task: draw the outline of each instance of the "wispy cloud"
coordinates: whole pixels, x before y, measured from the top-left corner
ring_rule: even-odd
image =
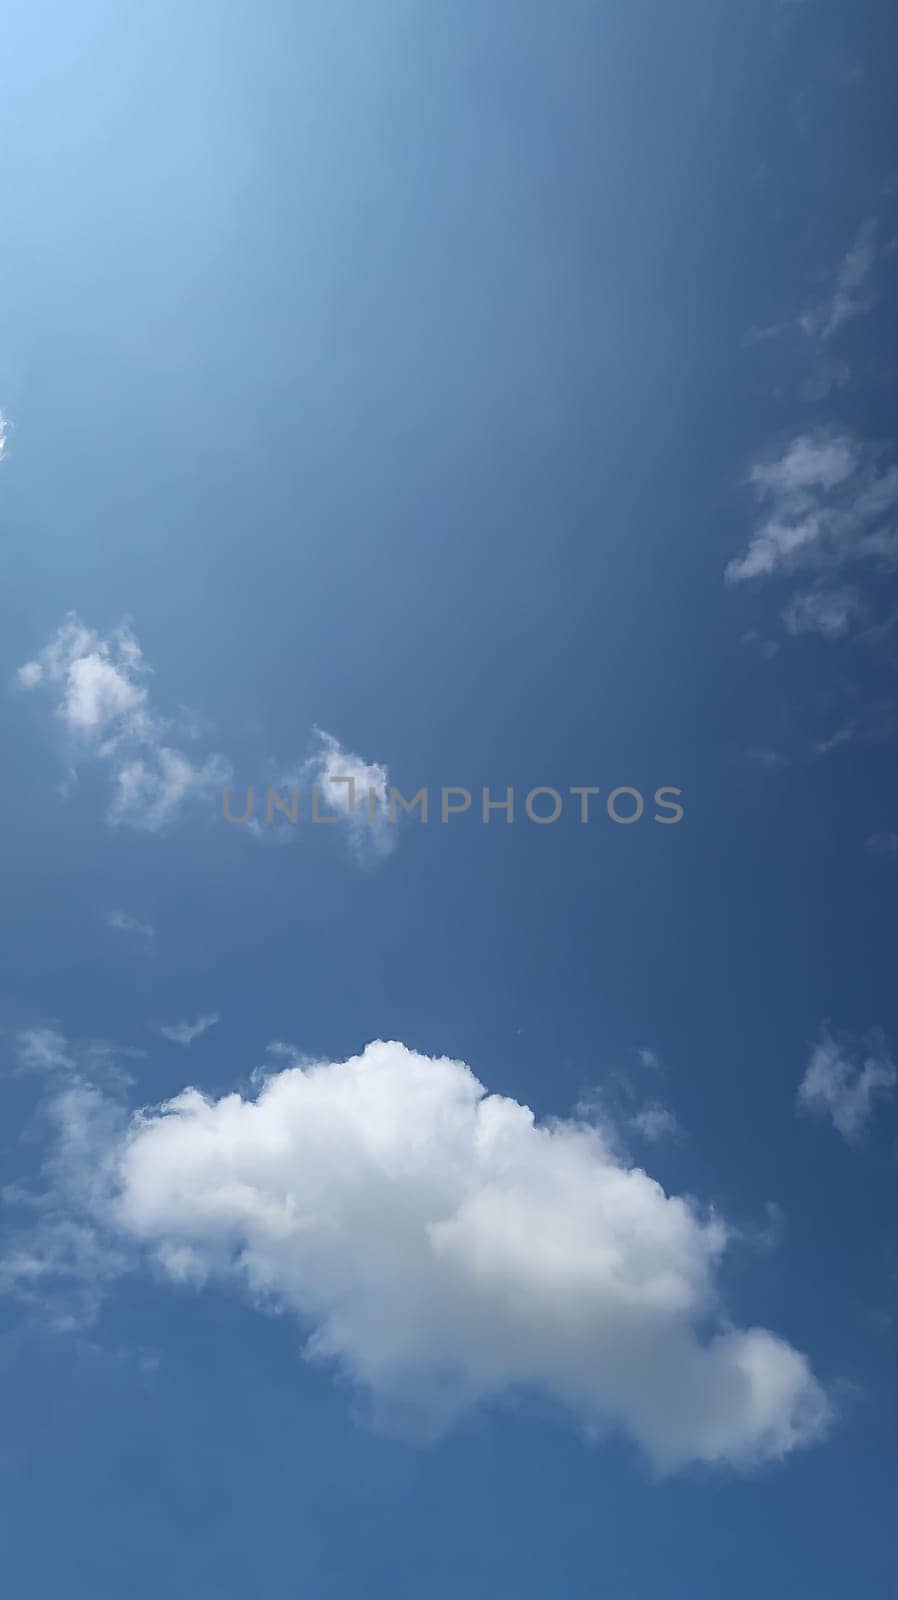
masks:
[[[92,1225],[55,1213],[55,1204],[66,1197],[53,1190],[39,1200],[41,1215],[30,1227],[9,1230],[0,1257],[0,1293],[10,1295],[39,1313],[41,1321],[55,1332],[74,1332],[88,1327],[97,1319],[107,1286],[125,1270],[127,1260],[106,1241]],[[67,1114],[74,1115],[74,1102],[70,1101]]]
[[[854,623],[866,616],[867,608],[856,588],[827,588],[825,584],[819,583],[795,595],[783,615],[787,631],[794,636],[815,633],[832,640],[843,638]]]
[[[675,1115],[659,1102],[652,1102],[631,1116],[628,1124],[638,1136],[648,1143],[655,1144],[665,1139],[679,1137],[681,1133],[680,1125]]]
[[[315,727],[311,752],[297,765],[279,772],[275,788],[286,806],[294,790],[307,795],[316,789],[319,820],[328,819],[342,830],[354,855],[363,864],[383,859],[396,848],[399,824],[390,820],[390,773],[385,765],[351,752],[331,733]],[[279,843],[294,839],[299,835],[296,826],[286,821],[279,821],[275,813],[274,825]],[[271,825],[256,828],[257,838],[271,835]]]
[[[36,1026],[19,1030],[16,1035],[16,1053],[18,1065],[25,1070],[53,1071],[74,1069],[75,1062],[69,1051],[66,1039],[60,1032],[50,1026]]]
[[[869,1123],[877,1100],[893,1095],[898,1074],[883,1039],[878,1035],[866,1044],[861,1041],[838,1043],[826,1028],[813,1050],[798,1092],[798,1104],[801,1109],[830,1118],[838,1131],[849,1144],[858,1144]]]
[[[884,628],[882,620],[868,624],[875,604],[886,605],[879,592],[884,586],[863,585],[866,576],[898,573],[898,466],[884,462],[883,453],[844,431],[820,429],[796,435],[781,452],[754,465],[748,479],[760,507],[760,516],[745,553],[729,561],[724,574],[729,585],[812,572],[816,575],[793,593],[781,616],[787,631],[794,636],[814,634],[835,642],[863,626],[873,640]]]
[[[807,398],[819,398],[848,380],[851,371],[844,362],[834,359],[825,349],[834,336],[845,324],[870,312],[878,301],[874,281],[879,260],[885,252],[879,245],[880,227],[877,218],[870,218],[862,224],[835,270],[827,273],[829,287],[797,316],[789,314],[771,322],[751,328],[742,341],[745,346],[761,345],[786,337],[804,337],[813,342],[818,371],[806,386]]]
[[[1,461],[5,453],[9,430],[9,423],[4,413],[0,409],[0,459]]]
[[[104,1166],[113,1139],[126,1127],[122,1097],[133,1081],[121,1064],[122,1057],[142,1055],[140,1051],[119,1048],[104,1040],[70,1041],[54,1026],[42,1024],[20,1029],[13,1040],[18,1070],[37,1074],[40,1085],[39,1111],[28,1132],[31,1144],[41,1128],[47,1139],[36,1183],[9,1183],[2,1190],[4,1223],[0,1231],[0,1294],[12,1296],[35,1312],[42,1325],[59,1332],[81,1330],[95,1321],[110,1283],[129,1267],[127,1255],[89,1213],[92,1206],[108,1185],[110,1175]]]
[[[3,1189],[4,1223],[0,1233],[0,1293],[12,1296],[39,1315],[41,1323],[60,1333],[83,1329],[95,1320],[110,1282],[127,1269],[127,1257],[89,1212],[110,1181],[106,1167],[114,1139],[125,1127],[120,1093],[128,1079],[109,1064],[110,1047],[101,1042],[76,1048],[52,1027],[23,1028],[16,1037],[18,1065],[45,1076],[39,1123],[48,1136],[37,1185],[12,1184]],[[92,1079],[97,1073],[102,1075],[102,1088]]]
[[[836,721],[829,731],[816,738],[808,752],[814,756],[825,756],[837,749],[852,745],[873,746],[891,743],[898,733],[898,717],[893,703],[886,699],[874,699],[865,704],[859,705],[853,714]]]
[[[159,833],[201,807],[209,818],[221,816],[223,789],[232,811],[230,762],[217,752],[196,761],[183,747],[197,732],[188,714],[182,713],[177,721],[162,716],[152,705],[148,686],[152,671],[130,626],[126,622],[105,636],[87,626],[71,613],[48,645],[15,673],[15,687],[25,693],[47,692],[55,702],[54,717],[65,738],[68,776],[63,792],[68,793],[83,761],[104,763],[112,777],[109,822]],[[298,837],[295,817],[289,822],[300,789],[306,797],[315,791],[316,821],[334,824],[343,832],[353,852],[362,864],[387,857],[397,844],[398,825],[391,819],[389,777],[386,766],[351,752],[332,734],[316,727],[309,753],[295,767],[274,769],[275,781],[265,792],[264,827],[248,794],[247,830],[259,840],[283,843]],[[111,912],[108,925],[150,938],[153,931],[124,912]]]
[[[827,496],[854,475],[858,464],[856,447],[850,437],[821,430],[796,436],[781,455],[753,466],[748,479],[765,511],[744,555],[729,562],[725,575],[730,584],[770,575],[781,568],[793,566],[819,550],[827,528]]]
[[[867,313],[876,304],[870,281],[877,258],[877,242],[878,224],[873,218],[862,225],[853,243],[840,263],[832,290],[813,307],[803,312],[799,320],[802,332],[809,336],[827,340],[845,323]]]
[[[172,1042],[184,1047],[189,1047],[194,1040],[198,1038],[220,1021],[220,1014],[216,1012],[199,1016],[194,1022],[180,1021],[174,1024],[160,1026],[158,1032]]]
[[[829,755],[832,751],[857,741],[858,735],[858,727],[853,721],[838,726],[829,734],[816,740],[813,746],[813,754],[817,756]]]
[[[892,832],[881,832],[868,837],[864,844],[867,851],[875,856],[888,859],[898,859],[898,833]]]
[[[766,1201],[765,1206],[765,1218],[764,1223],[747,1231],[743,1230],[743,1238],[759,1252],[767,1254],[779,1248],[785,1235],[785,1215],[782,1207],[777,1201]]]
[[[657,1144],[664,1140],[682,1137],[683,1130],[674,1112],[655,1098],[645,1099],[650,1078],[654,1089],[665,1071],[665,1065],[656,1051],[649,1047],[637,1047],[628,1060],[609,1069],[601,1084],[593,1084],[581,1098],[576,1108],[578,1115],[602,1128],[606,1137],[615,1142],[623,1153],[629,1135],[638,1143]]]
[[[105,1039],[89,1039],[74,1047],[54,1025],[40,1024],[19,1029],[14,1038],[15,1059],[18,1070],[39,1073],[52,1077],[64,1074],[73,1082],[90,1083],[101,1081],[123,1087],[132,1081],[121,1063],[128,1058],[141,1058],[145,1052],[134,1047],[116,1045]]]
[[[153,710],[146,683],[151,671],[130,628],[125,623],[104,637],[86,626],[72,613],[47,646],[19,669],[15,681],[22,691],[46,690],[56,701],[55,714],[67,740],[69,765],[74,769],[85,759],[106,763],[114,781],[109,820],[157,833],[178,820],[191,802],[213,807],[213,795],[228,778],[229,767],[220,755],[211,755],[198,765],[173,742],[174,724]]]
[[[151,923],[142,922],[128,913],[120,910],[112,910],[107,915],[107,926],[118,931],[142,937],[150,943],[154,938],[154,929]]]
[[[778,770],[788,767],[791,763],[790,757],[775,748],[767,746],[751,746],[739,752],[740,759],[752,766],[772,771]]]

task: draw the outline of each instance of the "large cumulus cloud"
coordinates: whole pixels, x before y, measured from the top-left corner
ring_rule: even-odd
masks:
[[[346,1062],[291,1065],[268,1076],[249,1098],[235,1092],[213,1100],[193,1089],[131,1119],[111,1117],[102,1096],[70,1095],[57,1112],[69,1158],[53,1167],[73,1209],[76,1194],[106,1244],[196,1290],[213,1280],[231,1284],[255,1303],[296,1315],[309,1358],[337,1366],[392,1421],[430,1431],[448,1426],[464,1409],[524,1390],[548,1397],[588,1434],[613,1428],[627,1434],[664,1471],[691,1461],[748,1464],[781,1455],[820,1436],[829,1421],[829,1404],[804,1355],[766,1328],[734,1328],[727,1318],[714,1281],[729,1236],[724,1222],[687,1199],[667,1195],[642,1169],[625,1164],[608,1132],[580,1120],[539,1124],[526,1106],[486,1091],[463,1062],[423,1057],[397,1042],[376,1042]],[[65,1117],[78,1115],[77,1137],[65,1136]]]

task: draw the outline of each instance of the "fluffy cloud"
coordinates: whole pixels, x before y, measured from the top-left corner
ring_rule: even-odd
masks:
[[[68,738],[74,765],[87,758],[107,763],[113,782],[110,821],[157,832],[178,819],[191,800],[211,806],[214,793],[228,778],[229,767],[217,754],[198,765],[171,743],[171,724],[152,709],[145,681],[150,671],[132,631],[125,624],[104,637],[87,627],[73,613],[39,655],[20,668],[15,679],[23,691],[47,690],[56,700],[55,713]]]
[[[876,1100],[893,1094],[896,1082],[896,1069],[881,1037],[874,1039],[869,1047],[840,1045],[826,1030],[813,1051],[798,1091],[799,1108],[816,1114],[830,1117],[837,1130],[850,1143],[858,1142],[870,1121]]]
[[[463,1062],[423,1057],[399,1043],[376,1042],[346,1062],[290,1065],[265,1077],[253,1098],[234,1093],[214,1100],[192,1089],[127,1121],[100,1096],[67,1090],[55,1109],[59,1148],[51,1174],[56,1219],[94,1230],[100,1279],[121,1254],[196,1289],[211,1280],[231,1284],[258,1305],[294,1314],[307,1334],[306,1358],[334,1365],[369,1397],[376,1414],[393,1424],[435,1432],[472,1406],[529,1391],[548,1397],[589,1436],[613,1428],[632,1438],[662,1471],[691,1462],[749,1464],[780,1456],[821,1436],[830,1418],[829,1403],[803,1355],[766,1328],[734,1328],[721,1305],[715,1278],[729,1238],[724,1222],[689,1199],[669,1195],[640,1168],[625,1164],[602,1129],[578,1120],[538,1123],[526,1105],[486,1091]]]
[[[127,626],[120,627],[107,638],[99,637],[72,613],[40,654],[20,668],[16,677],[21,688],[28,690],[43,686],[60,690],[56,713],[70,733],[104,737],[112,731],[120,732],[139,724],[146,715],[147,692],[141,680],[147,670],[137,643]]]
[[[196,1038],[200,1037],[220,1020],[220,1014],[216,1012],[199,1016],[194,1022],[183,1021],[170,1025],[160,1026],[159,1031],[165,1038],[183,1047],[189,1047]]]

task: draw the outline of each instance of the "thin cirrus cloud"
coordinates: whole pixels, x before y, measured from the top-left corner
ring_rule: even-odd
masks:
[[[48,1026],[36,1026],[19,1030],[16,1036],[16,1054],[18,1066],[23,1070],[44,1072],[74,1069],[74,1061],[65,1038],[58,1030]]]
[[[881,832],[868,837],[865,843],[865,847],[870,854],[885,859],[898,860],[898,833],[890,832]]]
[[[815,635],[825,641],[840,641],[862,630],[870,644],[890,635],[896,619],[893,594],[883,592],[882,578],[898,571],[898,467],[877,445],[864,442],[844,428],[830,426],[800,430],[777,453],[754,464],[748,478],[759,506],[755,529],[744,552],[730,560],[724,572],[729,585],[774,578],[792,580],[803,574],[780,616],[787,633],[794,637]],[[875,304],[874,273],[882,252],[879,223],[872,218],[863,224],[841,261],[830,288],[794,322],[784,322],[756,332],[749,342],[755,343],[795,327],[813,341],[817,371],[802,387],[805,400],[820,401],[834,388],[850,381],[851,368],[844,360],[836,362],[828,349],[829,341],[846,324],[869,312]]]
[[[211,805],[213,793],[227,780],[230,768],[220,755],[211,755],[198,765],[173,741],[174,725],[153,708],[146,683],[150,670],[134,635],[126,624],[102,636],[71,613],[46,647],[17,671],[16,684],[24,692],[46,691],[55,702],[55,715],[67,739],[72,766],[88,760],[104,764],[110,773],[113,789],[108,820],[151,832],[161,832],[193,804]]]
[[[870,219],[861,226],[855,239],[840,263],[832,289],[813,307],[802,313],[799,322],[802,332],[808,336],[828,340],[846,323],[869,312],[874,305],[876,298],[871,285],[871,279],[878,255],[877,244],[878,225],[875,219]]]
[[[76,1050],[55,1026],[42,1024],[21,1028],[15,1033],[14,1044],[15,1071],[40,1075],[53,1087],[64,1079],[68,1087],[100,1085],[107,1091],[113,1085],[118,1092],[132,1083],[127,1064],[130,1060],[144,1057],[145,1051],[131,1046],[117,1046],[102,1038],[86,1041]],[[50,1103],[55,1103],[55,1092]]]
[[[14,1296],[55,1332],[78,1332],[95,1321],[111,1283],[128,1269],[128,1259],[88,1216],[91,1194],[99,1191],[88,1167],[102,1136],[111,1137],[120,1119],[117,1097],[128,1080],[115,1064],[113,1051],[102,1041],[93,1041],[76,1050],[56,1028],[44,1025],[19,1029],[15,1041],[15,1059],[21,1072],[39,1072],[51,1086],[42,1103],[43,1120],[51,1146],[43,1170],[45,1188],[36,1194],[22,1184],[9,1184],[3,1189],[5,1224],[0,1233],[0,1294]],[[16,1205],[24,1206],[30,1221],[17,1227],[12,1221]],[[71,1198],[77,1186],[79,1203],[72,1207]]]
[[[825,584],[818,584],[794,597],[783,614],[783,620],[789,633],[796,637],[803,634],[816,633],[829,640],[844,638],[854,624],[866,616],[867,608],[858,590],[853,588],[827,588]]]
[[[171,1042],[183,1047],[189,1047],[196,1039],[200,1037],[220,1021],[220,1013],[214,1012],[198,1016],[193,1022],[184,1020],[171,1025],[161,1025],[158,1030],[160,1034]]]
[[[828,1118],[847,1143],[857,1145],[866,1133],[878,1102],[894,1094],[898,1074],[883,1039],[878,1035],[867,1043],[837,1041],[825,1028],[812,1052],[798,1091],[798,1106],[802,1111]]]
[[[869,313],[876,304],[874,277],[881,253],[879,242],[880,224],[876,218],[870,218],[861,225],[830,279],[830,287],[796,317],[792,315],[768,324],[751,328],[743,343],[750,346],[768,343],[787,335],[803,335],[819,346],[825,346],[845,324]],[[831,384],[825,380],[823,392],[827,392]]]
[[[84,1290],[89,1305],[121,1271],[148,1270],[196,1293],[213,1284],[228,1286],[258,1308],[292,1314],[305,1332],[305,1359],[334,1369],[367,1399],[376,1422],[427,1436],[440,1433],[473,1408],[529,1393],[548,1399],[590,1438],[610,1430],[630,1438],[662,1472],[694,1463],[756,1465],[818,1440],[832,1421],[832,1406],[805,1356],[767,1328],[734,1326],[722,1301],[718,1274],[731,1234],[724,1221],[689,1198],[672,1195],[617,1152],[613,1136],[580,1119],[539,1123],[525,1104],[488,1092],[461,1061],[427,1058],[397,1042],[377,1041],[350,1060],[286,1065],[263,1078],[252,1099],[235,1092],[216,1099],[189,1088],[159,1108],[130,1116],[120,1101],[83,1083],[64,1085],[54,1104],[43,1220],[11,1238],[0,1269],[9,1287],[21,1268],[25,1292],[49,1294],[57,1262],[70,1290],[82,1262],[94,1275]]]

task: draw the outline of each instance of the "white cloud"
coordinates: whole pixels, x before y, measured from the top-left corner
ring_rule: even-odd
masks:
[[[253,1099],[235,1093],[211,1100],[193,1088],[125,1123],[101,1098],[61,1097],[55,1111],[59,1152],[48,1168],[57,1216],[94,1229],[100,1261],[145,1259],[172,1280],[195,1289],[210,1281],[232,1284],[259,1306],[292,1313],[307,1333],[306,1358],[334,1365],[368,1396],[380,1420],[432,1432],[447,1426],[468,1408],[530,1392],[549,1397],[588,1436],[610,1429],[626,1434],[664,1471],[695,1461],[750,1465],[810,1443],[826,1430],[832,1411],[804,1356],[768,1329],[731,1325],[715,1282],[730,1233],[721,1219],[689,1199],[669,1195],[641,1169],[623,1162],[602,1130],[575,1120],[538,1124],[526,1105],[487,1092],[462,1062],[424,1057],[397,1043],[376,1042],[350,1061],[287,1067],[265,1078]]]
[[[159,1031],[165,1038],[181,1046],[186,1047],[220,1021],[220,1014],[215,1012],[199,1016],[194,1022],[182,1021],[175,1024],[160,1026]]]
[[[750,481],[762,490],[775,496],[798,494],[811,490],[828,491],[841,483],[856,470],[856,450],[848,437],[819,432],[796,437],[780,458],[758,464],[751,470]]]
[[[343,829],[353,852],[361,862],[371,862],[389,855],[396,846],[398,825],[391,821],[389,797],[390,782],[388,769],[382,763],[370,762],[346,749],[334,735],[316,727],[312,751],[301,765],[280,775],[275,788],[286,806],[291,791],[302,791],[311,806],[311,790],[317,790],[317,811],[323,826],[335,825]],[[274,827],[280,840],[296,838],[296,827],[275,815]],[[255,828],[257,838],[271,835],[272,826]],[[325,817],[334,819],[333,824],[324,823]]]
[[[106,1285],[125,1269],[124,1258],[110,1251],[93,1226],[50,1214],[41,1219],[38,1225],[10,1237],[6,1250],[0,1257],[0,1294],[11,1294],[24,1303],[38,1309],[54,1331],[67,1332],[89,1326],[99,1313]]]
[[[342,819],[357,855],[387,855],[395,848],[397,833],[389,814],[389,776],[387,768],[380,763],[369,762],[345,749],[334,736],[316,728],[319,747],[310,760],[309,769],[313,782],[320,787],[323,800]]]
[[[659,1102],[652,1102],[630,1117],[629,1124],[642,1139],[649,1143],[657,1143],[665,1139],[678,1136],[681,1130],[676,1116]]]
[[[768,1200],[765,1205],[765,1222],[747,1233],[743,1232],[743,1237],[756,1249],[764,1253],[774,1252],[781,1244],[786,1230],[784,1210],[778,1202]]]
[[[728,584],[792,574],[800,569],[815,569],[820,575],[810,588],[795,593],[782,615],[787,630],[794,635],[816,632],[830,640],[846,637],[854,623],[867,617],[870,604],[855,584],[833,579],[851,568],[857,576],[870,567],[889,572],[898,568],[898,466],[884,466],[880,453],[846,433],[820,430],[796,436],[781,454],[754,466],[749,479],[761,506],[760,519],[744,553],[730,561],[724,573]]]
[[[5,453],[7,440],[9,431],[9,423],[4,413],[0,409],[0,459],[1,461]]]
[[[848,588],[833,589],[818,586],[795,595],[784,613],[784,620],[788,632],[795,636],[807,633],[818,633],[827,639],[839,639],[847,634],[853,621],[863,616],[866,608],[857,590]]]
[[[860,229],[854,242],[841,262],[833,291],[814,308],[802,314],[800,324],[803,332],[810,336],[828,340],[844,323],[868,312],[874,304],[874,297],[869,286],[869,280],[877,258],[876,240],[877,225],[875,220],[869,220]]]
[[[17,679],[21,688],[30,690],[40,685],[58,687],[62,696],[57,707],[57,714],[70,732],[104,734],[117,724],[127,727],[146,706],[147,693],[139,679],[146,670],[139,648],[125,624],[105,639],[83,625],[72,613],[40,655],[19,669]]]
[[[814,1049],[798,1091],[799,1108],[821,1115],[829,1116],[839,1133],[850,1143],[857,1143],[868,1126],[876,1099],[892,1095],[896,1082],[896,1069],[882,1039],[878,1038],[869,1045],[842,1046],[825,1030]]]
[[[212,815],[213,801],[229,777],[229,765],[218,755],[209,756],[200,766],[195,764],[179,750],[156,744],[148,747],[144,755],[123,762],[116,768],[114,793],[109,815],[112,823],[126,823],[136,828],[160,832],[179,818],[186,803],[193,800],[207,807]]]
[[[278,1039],[272,1039],[266,1047],[266,1053],[275,1058],[293,1064],[300,1064],[302,1060],[302,1053],[291,1043]]]
[[[826,755],[855,741],[858,737],[858,729],[856,723],[852,722],[836,727],[832,733],[814,742],[813,751],[815,755],[820,756]]]
[[[57,1035],[64,1052],[58,1065],[66,1083],[44,1102],[43,1112],[51,1134],[49,1151],[42,1165],[43,1188],[34,1194],[16,1185],[3,1191],[5,1219],[0,1256],[0,1293],[10,1294],[39,1312],[42,1320],[58,1332],[84,1328],[96,1319],[109,1283],[129,1268],[127,1252],[115,1244],[108,1229],[98,1227],[92,1211],[100,1206],[110,1183],[109,1157],[126,1126],[122,1111],[112,1094],[92,1086],[77,1072],[70,1047]],[[29,1221],[17,1227],[10,1222],[16,1203],[30,1211]],[[50,1030],[29,1030],[32,1035]],[[88,1059],[95,1047],[88,1047]]]
[[[761,746],[748,748],[741,752],[741,758],[751,765],[772,771],[782,769],[790,765],[790,757],[772,747]]]
[[[748,478],[766,512],[744,555],[731,561],[726,569],[727,580],[732,583],[755,577],[767,576],[784,566],[792,565],[823,539],[825,528],[824,497],[855,473],[858,462],[856,448],[849,437],[820,432],[796,436],[780,457],[755,465]]]
[[[74,1062],[69,1053],[66,1039],[56,1030],[45,1025],[19,1030],[16,1036],[16,1055],[19,1066],[29,1070],[55,1071],[74,1067]]]
[[[106,1086],[115,1086],[118,1091],[129,1083],[130,1079],[120,1062],[127,1057],[143,1057],[144,1051],[131,1047],[116,1046],[104,1039],[95,1039],[82,1043],[76,1051],[56,1028],[48,1025],[36,1025],[17,1030],[14,1042],[16,1065],[19,1070],[41,1073],[51,1079],[63,1074],[70,1083],[89,1087],[100,1081]]]
[[[814,740],[808,751],[815,756],[825,756],[837,749],[845,749],[850,746],[876,746],[893,742],[898,732],[898,716],[894,702],[886,698],[879,698],[857,706],[854,715],[847,720],[834,723],[829,731]]]
[[[120,910],[111,910],[107,916],[107,926],[116,930],[140,936],[148,941],[152,941],[154,937],[154,928],[150,923],[142,922],[128,913]]]
[[[21,692],[48,691],[56,701],[55,713],[68,741],[66,794],[74,787],[79,763],[88,759],[104,763],[110,772],[112,787],[108,821],[151,832],[161,832],[178,821],[191,806],[218,817],[221,791],[230,784],[231,764],[218,753],[194,760],[174,739],[175,725],[153,708],[146,683],[151,671],[132,632],[126,623],[104,637],[71,614],[47,646],[18,670],[14,681]],[[382,763],[370,762],[344,748],[333,735],[316,728],[312,752],[300,766],[280,776],[275,790],[289,812],[292,789],[317,790],[318,821],[342,827],[355,854],[363,861],[383,858],[395,847],[397,829],[390,816],[388,771]],[[251,816],[247,828],[257,838],[281,842],[297,834],[272,801],[272,819],[267,816],[270,791],[265,792],[265,825],[259,816]],[[187,740],[195,735],[188,715],[179,718],[180,739]]]
[[[860,227],[852,244],[840,262],[828,291],[798,317],[791,317],[751,329],[742,342],[748,346],[756,346],[788,334],[804,334],[815,343],[819,371],[804,384],[805,398],[822,398],[834,387],[842,386],[850,374],[846,364],[831,357],[826,350],[832,335],[855,317],[863,317],[877,302],[870,282],[880,254],[876,244],[880,226],[874,217]]]
[[[87,758],[108,764],[114,787],[109,820],[149,831],[160,831],[179,818],[190,800],[212,808],[215,791],[227,781],[230,768],[220,756],[212,755],[198,765],[170,742],[171,724],[152,709],[145,681],[150,671],[132,631],[124,624],[105,637],[88,628],[72,613],[40,654],[19,669],[15,682],[24,691],[46,689],[57,699],[56,712],[72,748],[72,766]]]

